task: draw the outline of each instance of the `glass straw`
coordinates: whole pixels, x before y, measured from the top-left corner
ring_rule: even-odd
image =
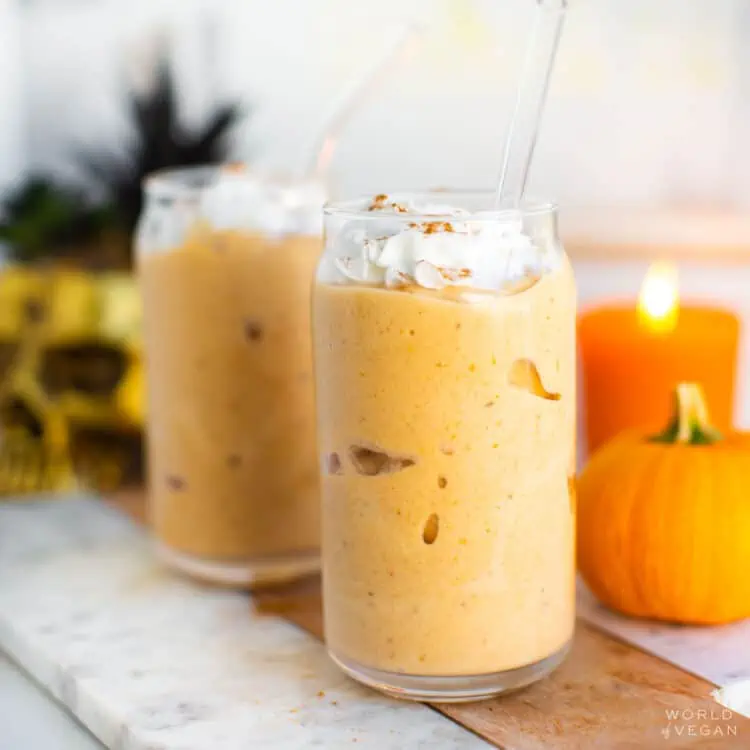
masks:
[[[366,98],[372,94],[378,84],[386,77],[386,73],[402,58],[411,47],[414,40],[421,30],[415,23],[408,23],[400,28],[382,55],[376,59],[374,64],[352,82],[346,91],[342,94],[325,121],[325,126],[322,133],[316,140],[316,145],[313,151],[314,156],[307,172],[321,180],[325,178],[341,133]]]
[[[536,0],[537,6],[534,22],[526,52],[515,105],[506,140],[504,157],[496,194],[496,207],[519,208],[522,201],[537,140],[541,119],[562,30],[563,23],[568,4],[567,0]]]

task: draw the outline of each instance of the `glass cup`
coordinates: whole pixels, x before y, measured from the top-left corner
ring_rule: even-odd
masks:
[[[150,512],[158,553],[169,565],[185,573],[217,583],[245,586],[291,579],[319,569],[319,502],[310,327],[310,288],[321,247],[320,212],[324,197],[323,187],[314,182],[284,183],[229,165],[222,168],[195,168],[155,174],[145,184],[146,202],[137,237],[138,261],[144,304],[148,399],[148,441]]]
[[[556,207],[529,203],[521,212],[491,211],[493,196],[440,193],[433,195],[395,195],[328,205],[325,209],[325,247],[313,292],[314,343],[322,481],[323,580],[326,643],[333,659],[351,677],[394,696],[433,701],[477,700],[531,683],[552,671],[567,653],[574,629],[575,451],[575,285],[572,269],[558,239]]]

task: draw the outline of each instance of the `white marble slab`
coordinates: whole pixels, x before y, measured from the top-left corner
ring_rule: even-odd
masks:
[[[623,617],[611,611],[599,603],[583,583],[579,581],[577,603],[579,617],[616,636],[664,659],[715,684],[722,690],[716,694],[717,700],[750,717],[750,620],[719,627],[691,627]]]
[[[252,747],[291,750],[316,747],[330,749],[355,747],[382,750],[410,748],[487,748],[482,740],[427,707],[390,700],[355,684],[332,665],[319,642],[283,620],[252,612],[246,596],[202,587],[174,577],[152,561],[145,535],[129,521],[91,499],[0,504],[0,645],[112,750],[247,750]]]
[[[62,707],[48,695],[0,651],[0,750],[103,750],[103,746]]]
[[[329,662],[319,642],[283,620],[254,613],[246,596],[198,586],[171,575],[153,561],[143,531],[93,499],[0,504],[0,645],[113,750],[237,750],[251,748],[363,747],[368,748],[481,748],[489,745],[426,707],[390,701],[349,681]],[[686,628],[626,619],[602,608],[584,588],[579,589],[579,614],[586,620],[725,688],[719,699],[750,716],[750,622],[718,628]]]

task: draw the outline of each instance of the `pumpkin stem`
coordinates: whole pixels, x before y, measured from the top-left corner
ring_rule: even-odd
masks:
[[[709,445],[721,439],[722,435],[714,427],[710,425],[708,412],[701,387],[694,383],[679,383],[675,390],[675,409],[672,420],[666,430],[652,438],[652,442],[669,443],[677,443],[689,445]]]

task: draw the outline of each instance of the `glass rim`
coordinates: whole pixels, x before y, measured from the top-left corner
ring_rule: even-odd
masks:
[[[495,192],[487,190],[437,189],[433,190],[401,190],[386,194],[389,202],[397,202],[401,199],[422,200],[466,209],[464,203],[478,199],[479,208],[466,210],[465,214],[458,215],[446,212],[429,213],[407,212],[389,212],[373,211],[369,207],[373,200],[373,195],[362,195],[350,199],[329,201],[324,204],[323,209],[324,216],[345,219],[383,220],[427,223],[425,222],[457,221],[490,222],[518,219],[520,213],[522,218],[537,218],[557,215],[559,207],[556,202],[532,197],[524,199],[519,208],[504,206],[494,208]]]
[[[207,164],[159,169],[146,175],[142,183],[144,193],[152,198],[173,200],[197,198],[208,188],[214,184],[221,175],[230,175],[237,179],[245,178],[250,183],[262,184],[272,188],[296,188],[310,186],[325,187],[321,181],[310,177],[295,177],[255,168],[243,162],[230,162],[213,165]]]

